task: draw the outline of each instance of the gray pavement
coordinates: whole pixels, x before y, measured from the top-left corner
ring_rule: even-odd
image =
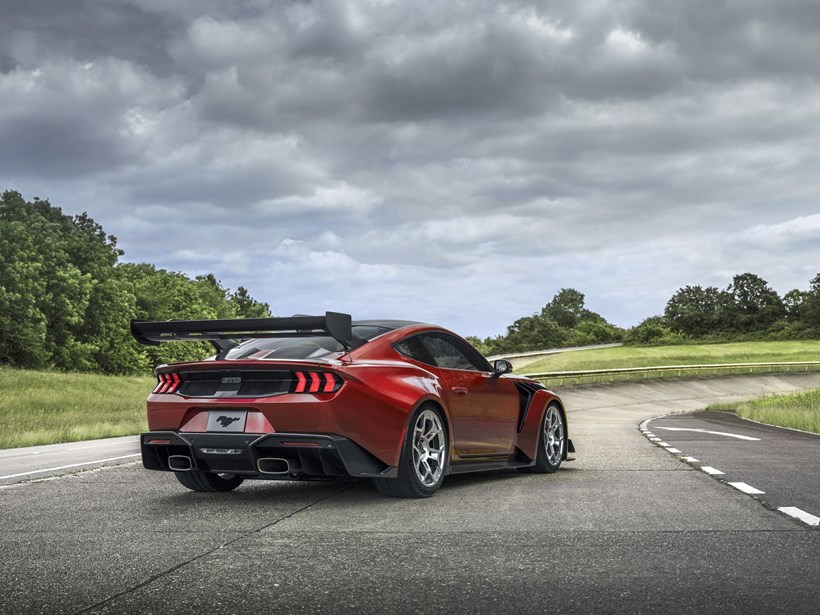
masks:
[[[229,494],[199,494],[185,491],[170,475],[148,472],[134,464],[79,473],[58,479],[26,482],[0,488],[0,573],[4,581],[0,604],[1,613],[273,613],[540,613],[544,612],[815,613],[820,599],[820,533],[715,480],[645,440],[637,426],[644,420],[679,410],[696,410],[715,400],[820,387],[820,375],[791,375],[591,386],[562,392],[570,411],[570,427],[578,458],[554,475],[538,476],[504,472],[448,477],[437,496],[424,500],[395,500],[380,496],[368,482],[314,483],[250,482]]]

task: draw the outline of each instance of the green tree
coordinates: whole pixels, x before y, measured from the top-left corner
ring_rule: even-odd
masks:
[[[672,330],[691,336],[701,336],[714,332],[720,327],[723,307],[728,299],[716,287],[687,286],[677,291],[667,302],[664,313],[666,322]]]
[[[810,293],[798,290],[799,289],[794,289],[787,292],[783,298],[783,303],[787,320],[795,322],[799,322],[801,320],[804,304],[807,300]]]
[[[763,278],[751,273],[746,273],[734,276],[726,292],[727,302],[725,309],[725,321],[733,329],[745,332],[762,331],[786,315],[786,310],[780,297],[768,284]]]
[[[250,295],[245,287],[239,286],[235,292],[229,296],[229,300],[237,317],[242,318],[265,318],[271,316],[270,308],[269,304],[258,301],[252,297]]]
[[[135,318],[155,320],[232,318],[240,316],[267,316],[269,311],[268,305],[254,300],[243,286],[232,294],[210,273],[193,280],[180,273],[168,272],[147,264],[122,264],[115,237],[106,235],[102,227],[85,213],[75,216],[66,215],[46,200],[25,201],[18,192],[5,191],[0,199],[0,363],[30,368],[50,367],[79,371],[102,371],[108,373],[136,373],[160,363],[203,358],[213,351],[209,344],[167,344],[157,347],[139,346],[130,335],[129,320]]]
[[[810,329],[820,331],[820,274],[817,274],[810,282],[810,289],[803,295],[803,300],[800,305],[799,317],[801,322]]]
[[[553,298],[542,310],[542,315],[547,318],[552,320],[560,327],[567,329],[571,329],[577,326],[580,320],[583,319],[588,312],[584,307],[585,298],[584,294],[574,289],[561,289]]]

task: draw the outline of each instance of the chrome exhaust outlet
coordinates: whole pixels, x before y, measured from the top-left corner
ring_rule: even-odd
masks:
[[[188,471],[192,470],[192,461],[190,457],[182,455],[170,455],[167,460],[169,468],[174,471]]]
[[[283,475],[288,473],[291,468],[288,460],[281,458],[260,458],[257,463],[258,471],[263,474],[270,474]]]

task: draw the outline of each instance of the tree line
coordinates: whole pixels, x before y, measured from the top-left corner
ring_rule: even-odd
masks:
[[[726,289],[693,285],[678,289],[667,302],[663,314],[650,317],[631,329],[622,329],[608,322],[600,315],[584,308],[584,294],[574,289],[562,289],[536,314],[520,318],[508,327],[505,335],[480,339],[475,337],[467,338],[486,355],[521,352],[545,349],[608,343],[620,341],[628,345],[657,345],[746,341],[820,339],[820,273],[813,278],[807,291],[795,289],[780,297],[763,278],[751,272],[735,275]]]
[[[69,217],[46,200],[25,201],[17,191],[5,191],[0,198],[0,364],[33,369],[49,368],[116,374],[140,374],[161,363],[200,359],[213,352],[207,343],[169,344],[153,347],[139,345],[130,335],[129,322],[132,318],[155,320],[260,317],[270,316],[270,306],[253,298],[243,286],[231,293],[211,274],[191,278],[181,273],[160,269],[151,264],[121,262],[122,250],[117,247],[117,240],[85,213]]]
[[[733,277],[731,284],[722,290],[712,286],[703,287],[698,285],[686,286],[676,291],[667,303],[663,314],[649,318],[627,332],[625,342],[635,344],[655,344],[684,343],[688,341],[716,342],[750,340],[816,339],[820,337],[820,273],[813,278],[807,291],[792,289],[781,298],[762,277],[752,273],[743,273]]]
[[[508,327],[505,335],[480,339],[476,337],[466,338],[487,356],[508,353],[524,352],[534,350],[601,344],[622,341],[625,331],[610,323],[603,316],[585,308],[585,295],[571,287],[560,291],[538,313],[520,318]]]

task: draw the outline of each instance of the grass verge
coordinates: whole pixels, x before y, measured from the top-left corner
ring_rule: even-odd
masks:
[[[761,399],[741,402],[716,404],[709,406],[708,410],[729,411],[740,417],[768,424],[796,429],[820,434],[820,389],[782,396],[770,397]]]
[[[531,373],[675,365],[723,364],[731,363],[808,361],[820,361],[820,340],[804,341],[752,342],[717,344],[683,345],[651,347],[633,347],[627,346],[560,353],[549,355],[515,372]]]
[[[0,448],[8,448],[136,434],[146,429],[145,400],[155,384],[153,376],[132,377],[22,370],[0,367]]]

